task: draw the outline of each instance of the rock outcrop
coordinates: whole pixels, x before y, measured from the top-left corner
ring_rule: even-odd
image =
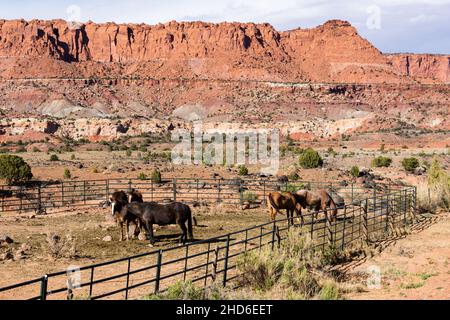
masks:
[[[278,32],[269,24],[235,23],[172,22],[150,26],[143,24],[97,24],[90,22],[73,29],[72,24],[62,20],[45,21],[0,20],[0,55],[3,60],[0,69],[0,77],[9,79],[49,77],[90,78],[94,77],[115,78],[125,76],[159,78],[213,78],[243,80],[251,80],[377,83],[388,82],[409,82],[409,78],[399,64],[390,64],[389,59],[358,34],[357,30],[346,21],[332,20],[315,28]],[[423,75],[433,76],[432,71]]]

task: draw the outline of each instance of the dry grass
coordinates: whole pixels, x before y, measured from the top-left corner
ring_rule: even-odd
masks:
[[[70,234],[66,235],[63,237],[55,233],[48,233],[46,239],[47,251],[50,257],[54,259],[69,258],[74,258],[76,254],[75,242],[73,238]]]
[[[417,185],[417,195],[418,207],[421,212],[436,212],[438,208],[449,209],[450,207],[450,175],[446,171],[442,169],[438,161],[435,159],[429,171],[427,181],[423,181]]]

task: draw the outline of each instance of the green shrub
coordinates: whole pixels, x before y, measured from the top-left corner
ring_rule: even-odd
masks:
[[[161,294],[154,295],[154,294],[146,296],[142,299],[147,300],[202,300],[204,295],[204,290],[195,286],[191,281],[179,281],[174,284],[168,287],[167,291]]]
[[[289,174],[288,179],[291,181],[297,181],[301,178],[300,177],[297,173],[294,172],[294,173]]]
[[[54,162],[55,161],[59,161],[59,157],[55,154],[53,154],[51,155],[49,160]]]
[[[71,177],[71,173],[70,170],[66,168],[65,170],[64,168],[64,173],[63,175],[64,179],[71,179],[72,175]]]
[[[321,289],[320,296],[321,300],[337,300],[341,298],[341,296],[338,288],[336,282],[332,281],[328,281],[323,284],[323,285]]]
[[[389,167],[392,163],[392,159],[388,157],[381,156],[374,158],[372,161],[372,166],[375,167]]]
[[[138,179],[142,180],[146,180],[148,178],[146,174],[145,173],[141,173],[138,175]]]
[[[150,177],[150,179],[155,183],[161,183],[161,172],[159,170],[155,169],[151,172]]]
[[[300,155],[299,162],[300,166],[305,169],[312,168],[317,168],[322,166],[323,165],[323,161],[318,152],[311,148],[307,148],[309,149],[304,150],[302,154]]]
[[[72,154],[71,156],[71,160],[75,160],[76,159],[75,154]]]
[[[126,156],[129,157],[133,156],[132,155],[132,151],[131,150],[127,150],[126,152]]]
[[[410,158],[404,158],[402,161],[402,165],[404,169],[408,172],[414,172],[415,169],[419,166],[419,162],[417,158],[412,157]]]
[[[30,166],[25,162],[23,158],[17,156],[11,155],[0,155],[0,178],[6,180],[7,184],[14,184],[28,181],[32,179],[33,177]]]
[[[32,151],[35,153],[37,153],[41,152],[41,150],[35,146],[35,148],[34,146]]]
[[[248,175],[249,171],[247,167],[244,165],[240,165],[238,168],[238,173],[240,176],[244,176]]]
[[[358,166],[353,166],[350,171],[351,176],[356,177],[354,178],[358,178],[360,175],[360,170]]]

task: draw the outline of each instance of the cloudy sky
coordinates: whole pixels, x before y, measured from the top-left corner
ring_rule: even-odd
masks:
[[[38,1],[26,0],[0,0],[0,18],[7,19],[23,18],[28,20],[33,18],[44,19],[60,18],[72,21],[85,21],[104,22],[113,21],[119,23],[128,22],[152,24],[174,20],[183,21],[199,20],[213,22],[230,21],[253,22],[267,22],[273,25],[279,30],[287,30],[300,27],[307,28],[316,26],[330,19],[341,19],[350,21],[359,31],[361,35],[369,40],[383,52],[450,53],[450,0],[315,0],[223,0],[219,1],[207,0],[126,0],[42,0]]]

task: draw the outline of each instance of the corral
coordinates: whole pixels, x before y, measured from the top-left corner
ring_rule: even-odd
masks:
[[[416,204],[416,191],[414,187],[378,184],[370,188],[352,184],[346,186],[336,182],[283,182],[266,179],[252,180],[208,180],[176,179],[159,183],[143,180],[113,180],[67,182],[44,187],[32,187],[8,190],[9,196],[3,199],[3,208],[7,216],[16,217],[15,210],[46,212],[56,220],[67,210],[77,210],[78,206],[86,206],[86,213],[66,216],[81,223],[90,210],[104,212],[103,217],[110,212],[106,209],[100,209],[112,190],[134,188],[141,191],[146,201],[182,201],[192,204],[194,214],[200,223],[194,230],[195,242],[182,246],[174,246],[173,240],[158,242],[159,248],[150,250],[140,240],[129,243],[109,242],[101,250],[108,251],[120,246],[123,250],[112,259],[106,259],[94,250],[89,252],[91,264],[82,259],[64,261],[66,267],[44,272],[45,276],[37,276],[32,280],[13,285],[3,279],[0,298],[44,299],[89,298],[131,299],[138,298],[150,293],[162,291],[177,280],[191,280],[206,286],[214,281],[229,286],[238,275],[236,271],[236,258],[242,253],[268,246],[275,247],[283,241],[289,228],[286,219],[270,222],[264,206],[265,193],[276,190],[285,190],[331,188],[346,198],[346,205],[339,210],[337,222],[331,222],[320,215],[317,220],[311,212],[305,214],[305,224],[295,223],[301,232],[311,236],[317,248],[324,249],[328,247],[343,249],[361,242],[375,242],[382,239],[388,234],[412,222]],[[164,228],[156,235],[167,234],[171,228]],[[81,269],[73,265],[85,264]],[[99,230],[88,230],[92,233]],[[22,197],[25,192],[28,196]]]

